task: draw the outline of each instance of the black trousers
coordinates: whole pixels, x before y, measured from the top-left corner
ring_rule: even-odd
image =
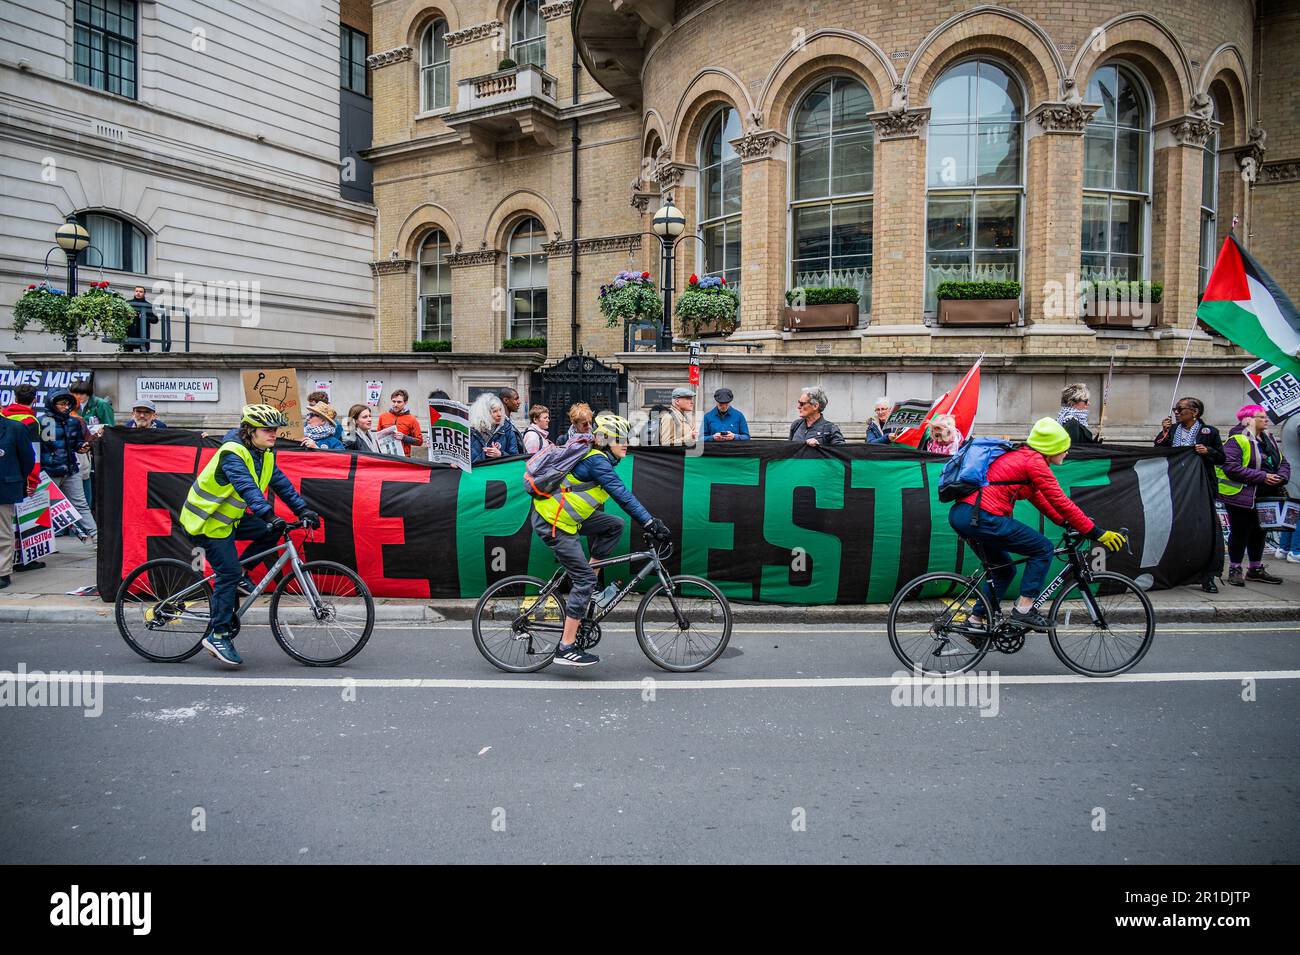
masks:
[[[1228,504],[1225,507],[1229,521],[1229,533],[1228,552],[1229,560],[1232,565],[1241,565],[1244,556],[1248,555],[1251,562],[1256,563],[1262,560],[1266,531],[1261,527],[1256,510],[1252,507],[1245,507]]]

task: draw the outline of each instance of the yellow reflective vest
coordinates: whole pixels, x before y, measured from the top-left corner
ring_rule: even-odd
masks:
[[[1230,480],[1227,476],[1222,466],[1216,466],[1215,470],[1218,480],[1218,492],[1221,496],[1230,497],[1240,493],[1246,485]],[[1252,452],[1252,441],[1244,434],[1239,433],[1230,436],[1228,440],[1236,440],[1241,448],[1242,458],[1241,465],[1244,469],[1250,467]]]
[[[571,473],[564,478],[555,494],[535,501],[533,506],[552,528],[552,532],[558,529],[576,535],[586,519],[610,498],[609,493],[597,482],[582,482]],[[582,459],[604,453],[601,449],[593,448]]]
[[[263,454],[260,473],[255,467],[251,453],[242,442],[232,441],[223,444],[203,469],[189,491],[180,515],[181,524],[189,534],[222,539],[230,536],[236,524],[246,511],[247,505],[232,485],[217,477],[222,454],[230,453],[241,457],[262,494],[267,492],[275,467],[274,453],[269,450]]]

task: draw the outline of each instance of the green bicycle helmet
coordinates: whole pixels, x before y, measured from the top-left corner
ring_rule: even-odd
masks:
[[[242,411],[241,422],[259,428],[282,428],[288,426],[288,420],[280,410],[272,406],[264,404],[245,405]]]

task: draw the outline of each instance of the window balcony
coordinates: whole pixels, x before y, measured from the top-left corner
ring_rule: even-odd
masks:
[[[443,117],[445,123],[459,134],[462,143],[473,146],[483,158],[494,158],[497,144],[523,139],[531,140],[542,146],[553,146],[556,141],[558,114],[555,98],[556,79],[532,63],[464,79],[458,82],[456,108]]]

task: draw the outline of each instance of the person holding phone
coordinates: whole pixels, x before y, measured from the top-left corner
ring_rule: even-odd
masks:
[[[732,406],[734,395],[730,388],[720,387],[714,393],[715,408],[705,414],[700,434],[703,440],[719,441],[750,440],[750,435],[746,419],[742,412]]]
[[[53,482],[80,514],[73,528],[80,540],[94,543],[98,531],[84,492],[78,454],[87,454],[90,449],[90,438],[84,422],[73,413],[77,405],[75,397],[67,389],[59,389],[50,393],[46,400],[46,414],[41,417],[41,465]]]
[[[497,395],[488,393],[479,396],[470,407],[469,416],[471,447],[471,465],[486,460],[494,460],[523,453],[518,444],[518,433],[508,421],[503,403]]]

